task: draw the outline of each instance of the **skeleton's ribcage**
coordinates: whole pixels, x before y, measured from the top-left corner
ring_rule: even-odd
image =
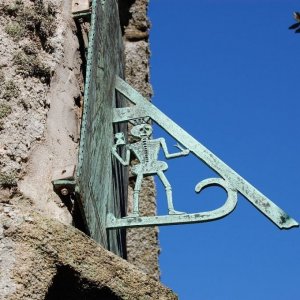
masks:
[[[131,170],[133,174],[140,175],[138,174],[147,175],[154,175],[158,173],[159,171],[163,171],[167,170],[168,166],[166,162],[160,161],[152,161],[145,163],[141,163],[137,165],[134,166],[133,165]]]

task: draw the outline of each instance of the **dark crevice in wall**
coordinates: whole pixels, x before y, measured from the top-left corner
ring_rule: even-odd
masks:
[[[80,278],[80,274],[68,266],[58,266],[56,275],[53,279],[52,285],[50,286],[46,295],[45,300],[99,300],[103,299],[108,300],[121,300],[121,298],[115,295],[108,287],[104,287],[98,286],[91,282],[85,279]]]
[[[81,108],[82,104],[82,96],[79,96],[74,98],[74,102],[77,107]]]
[[[130,9],[131,7],[135,1],[136,0],[120,0],[118,1],[119,11],[119,15],[122,32],[123,36],[124,35],[124,31],[125,29],[129,24],[130,19],[132,18],[132,13],[130,13]]]
[[[82,69],[82,73],[84,77],[84,82],[85,80],[86,73],[87,51],[87,46],[85,42],[84,35],[83,37],[84,31],[83,27],[84,21],[81,19],[75,21],[77,32],[77,36],[79,44],[79,49],[82,62],[81,69]]]
[[[90,232],[88,226],[87,227],[87,222],[85,218],[83,208],[81,203],[79,199],[78,198],[80,196],[77,196],[77,198],[75,196],[72,212],[73,222],[73,226],[81,231],[87,235],[90,236]]]
[[[78,39],[79,47],[80,58],[82,62],[81,65],[82,82],[79,84],[82,84],[82,94],[74,99],[75,105],[80,108],[83,108],[84,90],[85,83],[86,79],[87,57],[88,51],[88,38],[90,23],[89,17],[85,18],[75,19],[76,31],[76,35]],[[72,204],[69,210],[71,212],[73,220],[72,225],[90,237],[90,232],[89,230],[80,198],[80,195],[73,196],[71,202]]]

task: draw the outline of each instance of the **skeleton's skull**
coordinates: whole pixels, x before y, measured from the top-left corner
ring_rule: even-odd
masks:
[[[148,124],[140,124],[142,125],[137,125],[132,128],[131,130],[131,134],[136,137],[142,137],[146,136],[149,137],[152,133],[152,126]]]

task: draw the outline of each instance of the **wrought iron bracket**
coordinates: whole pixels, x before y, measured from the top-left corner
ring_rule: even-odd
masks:
[[[74,165],[69,165],[71,166],[67,166],[61,170],[59,170],[54,173],[52,182],[54,190],[60,197],[64,197],[76,192],[76,185],[75,174],[76,166]]]
[[[262,213],[281,229],[286,229],[300,225],[279,207],[264,195],[204,146],[190,135],[122,79],[116,76],[116,90],[128,99],[134,106],[119,108],[114,108],[113,123],[128,122],[134,122],[134,120],[149,118],[161,127],[183,146],[177,145],[181,152],[171,155],[166,150],[162,139],[151,140],[146,137],[151,135],[144,130],[147,129],[145,124],[137,126],[135,130],[145,131],[144,133],[137,133],[133,132],[134,136],[139,136],[143,143],[146,150],[151,154],[153,143],[160,144],[164,149],[167,158],[176,157],[190,153],[197,157],[220,176],[219,178],[212,178],[203,180],[196,185],[195,191],[199,193],[202,190],[210,186],[219,186],[227,192],[227,199],[224,205],[217,209],[211,211],[188,214],[178,212],[173,209],[172,199],[168,199],[169,215],[161,216],[139,216],[138,209],[138,196],[139,188],[135,189],[136,197],[134,204],[135,207],[133,213],[123,218],[117,218],[111,214],[107,214],[107,229],[148,226],[180,224],[205,222],[222,218],[232,212],[236,206],[238,193],[242,194],[248,200]],[[137,176],[141,180],[143,176],[151,173],[160,177],[166,188],[167,195],[171,188],[166,178],[161,176],[161,170],[167,170],[161,162],[157,161],[157,157],[150,161],[148,160],[148,155],[141,154],[138,143],[134,144],[126,144],[123,137],[118,132],[115,136],[117,140],[112,151],[114,156],[124,165],[129,165],[129,152],[133,151],[141,157],[142,162],[136,172]],[[125,146],[127,150],[127,157],[125,161],[118,153],[116,148],[120,146]],[[148,166],[154,163],[155,167]]]
[[[72,14],[74,19],[83,18],[88,18],[88,20],[91,16],[91,10],[89,0],[73,0],[72,3]]]
[[[60,196],[67,196],[75,192],[76,190],[76,181],[74,180],[56,180],[52,182],[54,189],[54,191]]]

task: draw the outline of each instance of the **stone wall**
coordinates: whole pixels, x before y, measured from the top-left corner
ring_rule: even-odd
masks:
[[[0,73],[1,77],[0,102],[0,120],[1,124],[0,133],[0,195],[11,197],[20,192],[25,196],[31,199],[31,205],[46,215],[56,218],[69,225],[72,221],[70,214],[60,199],[53,191],[51,180],[55,170],[77,163],[77,149],[79,136],[78,125],[80,110],[78,106],[78,102],[82,94],[82,87],[81,61],[78,49],[78,41],[75,34],[76,28],[71,16],[71,1],[49,0],[39,1],[1,0],[0,25]]]
[[[116,299],[176,299],[173,293],[143,273],[159,278],[157,258],[159,250],[157,242],[157,229],[134,229],[127,232],[128,261],[134,263],[137,268],[102,248],[81,232],[69,225],[73,222],[71,214],[64,202],[53,191],[51,182],[54,171],[77,163],[77,156],[83,87],[82,60],[77,34],[77,29],[71,15],[71,0],[0,0],[0,166],[0,299],[66,299],[68,291],[72,290],[74,297]],[[149,52],[148,35],[149,23],[146,17],[147,1],[122,1],[121,12],[124,28],[124,39],[126,62],[126,80],[149,99],[152,93],[149,81]],[[155,190],[153,181],[150,177],[145,182],[142,199],[142,214],[155,214]],[[132,186],[128,192],[132,194],[133,178],[129,178]],[[64,284],[68,290],[63,289]]]
[[[70,299],[75,300],[90,299],[97,299],[116,300],[120,299],[137,300],[173,300],[178,299],[170,290],[164,287],[157,281],[142,272],[136,267],[101,247],[78,230],[46,217],[24,207],[6,204],[0,204],[0,299],[13,300],[61,300]]]
[[[150,82],[150,78],[149,61],[150,57],[149,36],[150,23],[147,17],[148,0],[138,0],[134,1],[130,0],[125,1],[121,0],[119,2],[121,23],[123,27],[124,35],[125,59],[125,80],[144,96],[149,99],[152,97],[152,88]],[[127,259],[142,270],[156,278],[159,278],[158,255],[159,255],[158,232],[158,228],[135,228],[127,230]],[[154,181],[152,177],[146,177],[143,182],[140,199],[140,211],[141,215],[156,215],[156,194]],[[129,211],[131,208],[135,178],[131,176],[129,190]]]

